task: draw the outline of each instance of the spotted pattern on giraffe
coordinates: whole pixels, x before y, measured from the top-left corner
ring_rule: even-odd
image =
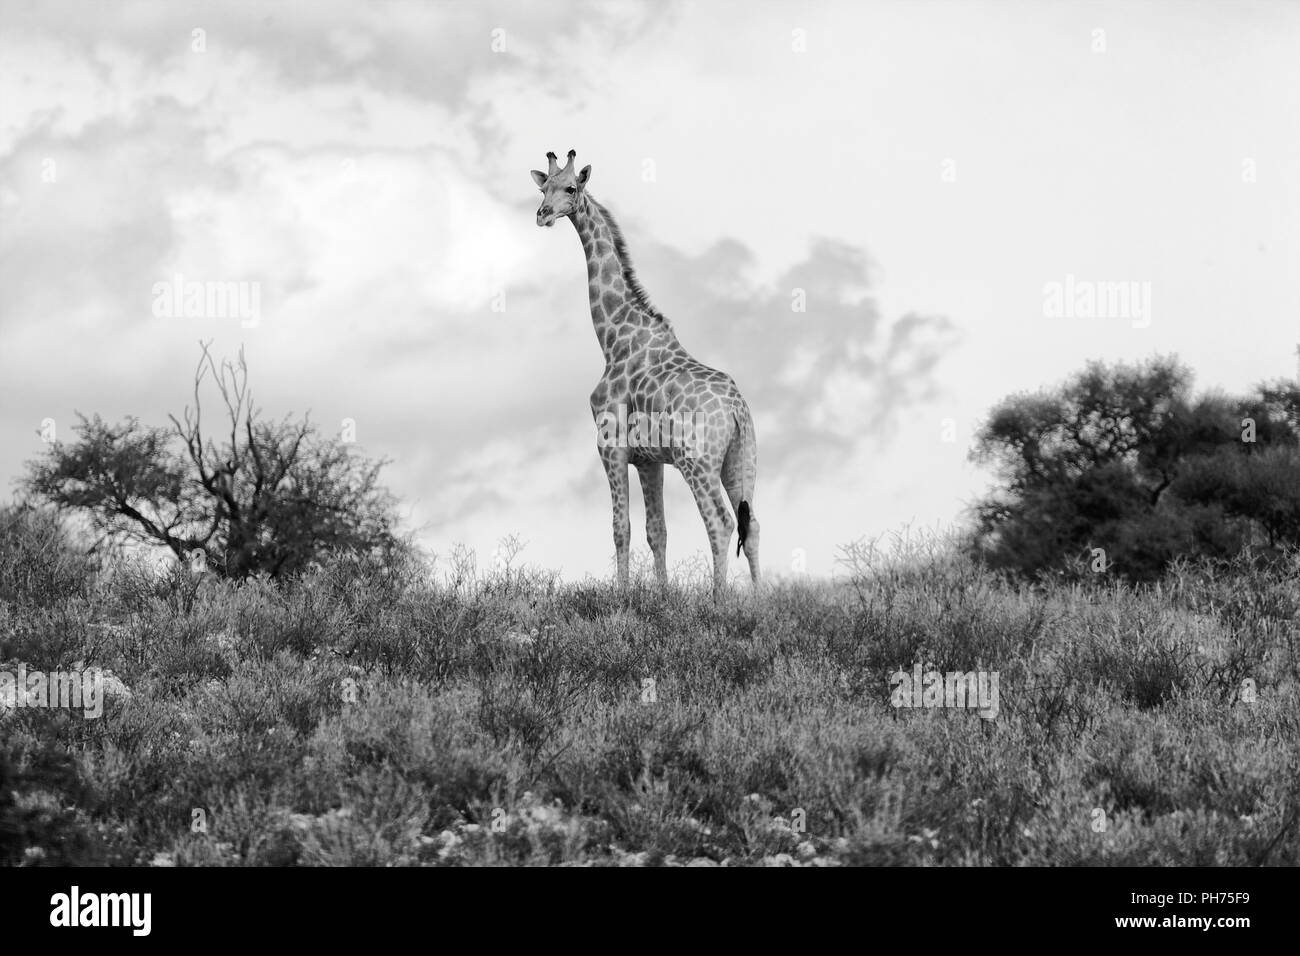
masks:
[[[753,507],[757,469],[757,442],[749,407],[731,376],[695,360],[680,343],[669,321],[651,303],[637,279],[621,233],[610,212],[587,193],[591,166],[574,173],[574,151],[569,152],[567,166],[560,168],[554,153],[548,153],[549,172],[532,171],[532,178],[544,195],[536,223],[545,228],[566,217],[574,224],[586,259],[592,323],[606,362],[604,372],[589,399],[598,430],[622,409],[626,416],[663,416],[692,423],[689,443],[663,441],[647,444],[597,442],[597,449],[610,486],[618,584],[627,587],[630,532],[628,467],[637,468],[646,504],[647,539],[653,554],[657,581],[666,583],[666,532],[662,496],[663,466],[675,466],[687,481],[705,525],[713,555],[713,591],[716,599],[725,591],[730,536],[740,527],[740,542],[755,585],[760,581],[759,524]]]

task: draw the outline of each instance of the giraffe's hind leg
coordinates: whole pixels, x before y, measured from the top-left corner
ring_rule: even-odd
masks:
[[[718,470],[709,468],[696,460],[679,466],[695,499],[710,539],[714,562],[713,587],[714,601],[720,600],[725,591],[729,545],[736,524],[722,490]]]
[[[663,495],[663,479],[664,469],[662,463],[647,463],[637,465],[646,511],[647,540],[653,555],[656,579],[661,586],[667,583],[666,556],[666,545],[667,537]]]

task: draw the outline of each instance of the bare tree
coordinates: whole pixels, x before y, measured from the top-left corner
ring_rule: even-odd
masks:
[[[302,569],[313,559],[336,549],[384,558],[406,547],[396,534],[395,500],[378,484],[383,462],[357,457],[341,442],[321,435],[307,417],[300,420],[262,421],[249,389],[247,363],[241,350],[236,360],[215,361],[207,343],[200,343],[202,351],[194,376],[194,405],[186,407],[181,417],[171,416],[172,428],[146,427],[131,417],[118,427],[81,416],[78,441],[69,447],[57,443],[44,458],[29,465],[26,490],[62,509],[87,514],[106,539],[162,544],[184,561],[201,551],[205,563],[224,576],[238,577],[262,571],[276,577]],[[215,436],[205,431],[200,389],[210,379],[222,400],[226,412]]]

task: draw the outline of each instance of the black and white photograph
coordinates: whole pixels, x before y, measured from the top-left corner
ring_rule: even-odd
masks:
[[[190,886],[248,895],[365,892],[370,876],[331,871],[611,868],[851,869],[842,887],[894,882],[899,918],[922,920],[953,869],[1012,938],[1049,914],[1055,931],[1244,944],[1269,922],[1245,875],[1300,866],[1300,4],[1291,0],[808,0],[493,0],[0,0],[0,849],[7,924],[80,939],[193,938],[192,916],[160,895]],[[996,889],[1001,879],[1042,895],[1070,885],[1067,914]],[[390,872],[383,884],[429,895],[434,884]],[[794,874],[761,892],[799,892]]]

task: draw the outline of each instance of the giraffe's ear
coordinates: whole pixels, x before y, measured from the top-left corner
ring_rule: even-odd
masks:
[[[576,180],[579,185],[585,187],[590,178],[591,166],[587,164],[577,175]]]
[[[539,188],[543,188],[547,179],[547,175],[537,170],[532,170],[530,172],[532,179]]]

